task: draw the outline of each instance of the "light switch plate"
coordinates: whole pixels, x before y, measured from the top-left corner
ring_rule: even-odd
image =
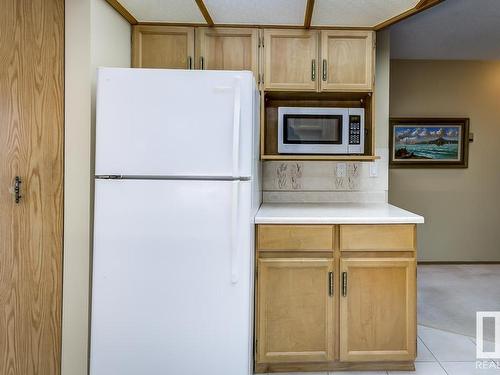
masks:
[[[337,163],[336,168],[336,176],[339,177],[346,177],[347,173],[347,167],[346,163]]]

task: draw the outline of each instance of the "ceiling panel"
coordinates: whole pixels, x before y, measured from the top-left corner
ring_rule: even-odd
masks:
[[[376,25],[415,7],[419,0],[316,0],[313,12],[312,23],[313,26],[346,26],[371,27]]]
[[[216,24],[246,24],[275,25],[303,25],[306,4],[306,0],[203,0],[212,18]]]
[[[206,23],[195,1],[193,0],[119,0],[122,5],[140,22],[161,22],[184,23]]]

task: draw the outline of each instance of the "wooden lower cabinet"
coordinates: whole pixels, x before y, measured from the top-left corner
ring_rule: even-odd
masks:
[[[397,258],[355,258],[340,260],[340,268],[342,279],[342,293],[340,297],[340,361],[411,361],[415,359],[416,349],[416,290],[415,259]]]
[[[416,353],[416,282],[415,225],[398,225],[258,225],[257,232],[256,325],[255,332],[255,372],[353,370],[413,370]]]
[[[257,302],[258,337],[256,351],[258,362],[298,362],[325,361],[332,360],[334,355],[334,324],[335,318],[333,292],[333,259],[302,258],[292,259],[287,258],[275,259],[271,258],[258,260],[258,271]]]

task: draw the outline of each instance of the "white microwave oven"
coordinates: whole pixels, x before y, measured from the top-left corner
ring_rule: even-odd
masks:
[[[365,121],[363,108],[339,108],[285,107],[278,107],[278,153],[284,154],[364,154]]]

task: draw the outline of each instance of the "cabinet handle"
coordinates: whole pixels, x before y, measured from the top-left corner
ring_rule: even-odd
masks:
[[[314,58],[312,61],[312,70],[311,77],[312,81],[315,81],[316,79],[316,61]]]
[[[343,272],[342,275],[342,294],[344,298],[347,294],[347,272]]]
[[[16,176],[14,182],[14,186],[13,190],[15,198],[15,203],[18,204],[19,204],[22,197],[21,194],[21,185],[22,181],[20,177],[18,176]]]
[[[188,69],[192,70],[190,69],[192,69],[192,58],[190,55],[188,58]]]
[[[204,57],[200,57],[200,64],[201,70],[204,70]]]
[[[322,70],[322,77],[323,81],[326,81],[327,79],[327,60],[325,59],[323,59]]]
[[[333,272],[329,272],[329,296],[333,296],[334,292],[334,285],[333,276]]]

